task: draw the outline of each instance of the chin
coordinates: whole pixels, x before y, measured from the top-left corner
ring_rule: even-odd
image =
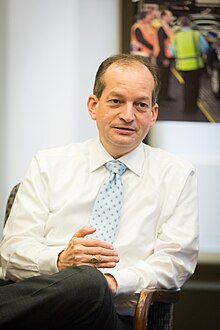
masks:
[[[125,145],[136,146],[140,143],[141,140],[137,139],[137,137],[133,136],[129,136],[121,135],[123,136],[120,136],[115,140],[120,141],[118,142]]]
[[[129,143],[129,141],[125,141],[124,139],[120,139],[122,140],[114,141],[113,145],[119,149],[121,149],[125,155],[125,153],[128,153],[136,148],[139,144],[140,143]]]

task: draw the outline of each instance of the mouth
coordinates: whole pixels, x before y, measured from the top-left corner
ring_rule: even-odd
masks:
[[[128,135],[130,134],[132,134],[137,131],[136,130],[134,127],[128,126],[113,126],[112,128],[120,134]]]

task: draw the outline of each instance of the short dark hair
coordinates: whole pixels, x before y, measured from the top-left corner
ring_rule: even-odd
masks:
[[[111,64],[116,63],[129,66],[130,65],[135,63],[139,63],[142,64],[148,68],[153,77],[155,86],[152,95],[152,104],[156,103],[159,90],[159,85],[157,73],[156,68],[151,64],[150,59],[144,57],[144,56],[128,54],[118,54],[110,57],[103,61],[100,65],[98,69],[95,77],[95,81],[93,89],[93,94],[98,98],[100,98],[105,87],[105,82],[103,77],[106,71],[109,67]]]
[[[165,16],[170,12],[172,15],[172,13],[169,9],[165,9],[161,12],[160,16],[161,18]]]
[[[149,13],[148,11],[143,11],[139,13],[139,19],[141,20],[145,18]]]
[[[183,27],[187,27],[191,25],[191,21],[189,17],[187,16],[180,16],[177,21],[178,25],[179,25]]]

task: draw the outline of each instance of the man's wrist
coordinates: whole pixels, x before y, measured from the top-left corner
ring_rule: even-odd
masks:
[[[104,274],[105,277],[108,283],[110,291],[111,291],[113,295],[115,295],[117,291],[118,285],[116,280],[113,275],[109,274]]]

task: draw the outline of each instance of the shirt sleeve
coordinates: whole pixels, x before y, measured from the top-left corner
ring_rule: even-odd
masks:
[[[201,52],[204,54],[206,54],[208,50],[209,46],[208,43],[202,35],[200,34],[199,40]]]
[[[4,279],[10,279],[15,281],[41,274],[50,274],[57,271],[57,255],[63,250],[64,246],[60,245],[52,246],[48,246],[44,236],[45,223],[50,213],[50,205],[48,191],[48,179],[46,173],[41,173],[37,156],[35,156],[32,161],[24,179],[21,184],[12,207],[10,215],[3,232],[3,239],[1,245],[1,262]]]
[[[198,255],[198,216],[197,193],[197,181],[195,172],[191,171],[180,191],[175,191],[170,195],[170,199],[167,208],[164,212],[163,220],[158,227],[153,254],[144,260],[139,260],[131,267],[121,270],[111,270],[107,272],[114,276],[118,284],[118,289],[117,294],[122,294],[127,293],[138,292],[145,287],[151,287],[172,289],[181,287],[194,271],[196,266]],[[174,194],[178,196],[176,202],[172,201]],[[137,242],[138,245],[138,237]]]

